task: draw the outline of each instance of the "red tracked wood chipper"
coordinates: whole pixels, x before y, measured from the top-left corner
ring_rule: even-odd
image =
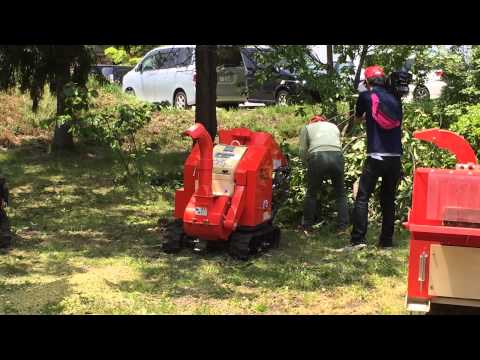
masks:
[[[210,246],[228,243],[230,254],[235,258],[246,259],[252,254],[271,247],[277,247],[280,240],[280,229],[272,224],[281,196],[287,193],[288,168],[286,159],[270,133],[256,132],[243,128],[219,131],[219,144],[214,145],[208,132],[199,122],[183,133],[196,142],[184,165],[184,181],[183,188],[176,190],[174,214],[176,221],[170,228],[163,248],[166,253],[178,253],[184,246],[193,245],[194,251],[201,251]]]
[[[450,131],[434,129],[415,132],[414,137],[434,144],[440,148],[448,150],[456,156],[457,165],[455,169],[443,169],[419,168],[415,170],[412,200],[412,207],[409,213],[408,222],[404,224],[411,234],[408,273],[407,309],[412,312],[432,312],[441,313],[446,309],[461,309],[480,310],[480,169],[475,152],[464,138]]]

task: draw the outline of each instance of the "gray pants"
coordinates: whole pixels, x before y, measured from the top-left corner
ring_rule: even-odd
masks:
[[[348,226],[349,220],[347,202],[344,179],[344,160],[342,152],[338,151],[321,151],[311,154],[308,161],[307,182],[307,191],[304,203],[304,226],[311,226],[314,224],[316,215],[316,201],[318,192],[320,191],[324,180],[331,179],[334,188],[336,199],[336,204],[338,212],[337,224],[340,229],[344,229]]]

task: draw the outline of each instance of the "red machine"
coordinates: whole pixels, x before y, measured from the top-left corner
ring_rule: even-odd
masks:
[[[184,187],[176,191],[175,200],[175,217],[177,221],[177,229],[172,232],[164,246],[164,250],[171,253],[179,251],[186,243],[193,243],[196,251],[204,250],[209,244],[228,242],[231,255],[238,258],[245,259],[251,254],[267,247],[278,246],[281,231],[272,224],[275,210],[272,206],[272,195],[276,182],[273,175],[287,168],[287,162],[279,147],[270,134],[263,132],[254,132],[244,128],[219,131],[219,144],[214,147],[210,135],[202,124],[197,123],[183,133],[197,141],[184,165]]]
[[[407,310],[415,312],[429,312],[432,303],[432,309],[451,305],[469,307],[480,307],[480,170],[475,153],[467,141],[457,134],[446,130],[430,129],[414,133],[414,137],[434,144],[453,153],[456,157],[457,164],[455,169],[439,169],[419,168],[415,170],[411,211],[408,216],[408,222],[403,225],[411,232],[408,276]]]

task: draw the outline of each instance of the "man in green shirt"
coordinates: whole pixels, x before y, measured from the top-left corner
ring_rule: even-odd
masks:
[[[344,161],[341,144],[339,128],[334,124],[329,122],[322,116],[317,115],[305,126],[300,130],[300,156],[307,167],[307,191],[304,203],[303,227],[308,233],[315,221],[317,196],[324,180],[331,179],[336,195],[336,204],[338,212],[337,225],[339,231],[345,231],[349,223],[347,202],[344,179]]]

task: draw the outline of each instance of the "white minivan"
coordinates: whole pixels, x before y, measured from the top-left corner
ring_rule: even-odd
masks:
[[[139,63],[129,72],[124,77],[122,83],[122,88],[124,92],[132,94],[145,101],[162,103],[166,102],[180,108],[184,108],[195,104],[195,64],[194,55],[195,45],[174,45],[176,46],[163,47],[154,49],[147,53]]]

